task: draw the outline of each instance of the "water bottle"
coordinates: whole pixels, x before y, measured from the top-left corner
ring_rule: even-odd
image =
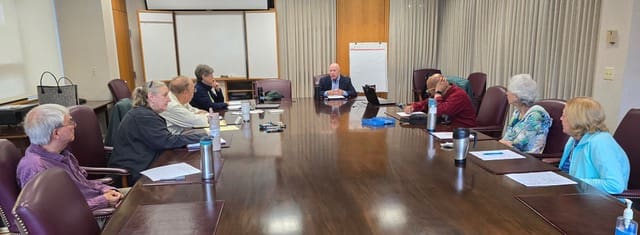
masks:
[[[437,101],[433,98],[429,98],[428,103],[428,114],[427,131],[435,131],[436,127],[437,113]]]
[[[212,145],[213,139],[209,136],[205,136],[200,139],[201,162],[201,171],[203,180],[214,180],[214,166]]]
[[[221,146],[220,127],[219,115],[220,114],[211,112],[209,115],[210,133],[209,132],[211,139],[212,137],[212,150],[215,151],[219,151],[221,150]]]
[[[264,92],[262,87],[258,87],[257,89],[258,103],[262,104],[263,102],[264,104],[265,99]]]
[[[242,117],[244,122],[249,122],[250,120],[250,106],[249,102],[243,101],[241,104],[241,111]]]

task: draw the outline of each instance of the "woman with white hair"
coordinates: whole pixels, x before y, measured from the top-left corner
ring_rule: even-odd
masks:
[[[507,94],[508,101],[515,109],[508,123],[507,129],[503,137],[500,141],[502,143],[526,153],[541,153],[544,149],[548,132],[552,123],[552,119],[546,110],[542,107],[538,105],[534,105],[537,97],[537,83],[527,74],[519,74],[514,76],[510,79]]]

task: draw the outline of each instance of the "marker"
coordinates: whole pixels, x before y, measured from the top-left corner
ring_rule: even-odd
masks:
[[[487,152],[483,153],[483,155],[501,155],[504,153],[502,152]]]

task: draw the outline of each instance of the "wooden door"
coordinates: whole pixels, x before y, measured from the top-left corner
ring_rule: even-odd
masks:
[[[112,8],[116,41],[117,52],[119,71],[120,79],[127,81],[128,86],[131,91],[135,88],[135,75],[133,67],[130,39],[130,34],[128,24],[128,18],[126,10],[126,0],[112,0]]]

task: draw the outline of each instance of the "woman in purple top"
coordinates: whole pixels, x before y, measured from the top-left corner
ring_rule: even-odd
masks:
[[[84,196],[88,205],[91,210],[101,209],[115,206],[121,199],[123,195],[112,187],[95,180],[88,180],[86,171],[80,168],[77,160],[70,151],[66,149],[69,143],[73,141],[76,124],[72,119],[67,108],[56,104],[45,104],[36,107],[29,112],[25,117],[24,126],[25,131],[28,136],[31,143],[25,152],[25,156],[20,161],[17,168],[17,177],[21,187],[27,183],[37,174],[51,168],[57,167],[66,171]]]

